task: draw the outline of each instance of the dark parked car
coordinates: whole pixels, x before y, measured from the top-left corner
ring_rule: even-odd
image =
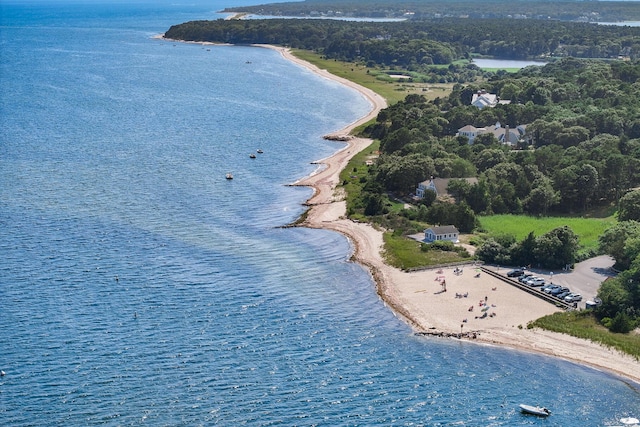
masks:
[[[510,277],[519,277],[525,274],[525,273],[524,269],[514,269],[508,272],[507,271],[507,276]]]
[[[560,288],[552,289],[549,293],[554,296],[555,296],[565,292],[570,292],[569,288],[565,287],[558,287]]]

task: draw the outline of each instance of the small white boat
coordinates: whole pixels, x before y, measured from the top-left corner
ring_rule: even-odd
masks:
[[[262,149],[258,149],[257,152],[257,153],[261,153],[259,154],[263,153],[263,150]]]
[[[522,413],[540,416],[544,417],[549,416],[551,412],[546,408],[545,407],[533,406],[524,404],[520,404],[519,406],[521,410]]]
[[[226,174],[226,179],[228,180],[232,180],[233,178],[233,176],[231,172],[230,172]]]
[[[638,425],[640,422],[640,420],[636,418],[631,417],[627,417],[625,418],[621,418],[620,421],[622,424],[627,425],[632,425],[630,426]]]

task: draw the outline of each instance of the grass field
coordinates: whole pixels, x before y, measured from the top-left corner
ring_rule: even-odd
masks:
[[[385,251],[384,256],[386,263],[401,269],[410,269],[419,267],[432,266],[466,261],[470,258],[465,258],[456,252],[442,251],[434,251],[422,252],[420,249],[421,243],[415,240],[402,236],[397,236],[389,232],[385,232],[383,237]]]
[[[537,236],[542,235],[558,227],[564,226],[568,226],[578,235],[580,240],[581,252],[585,251],[596,250],[598,246],[598,238],[605,230],[616,222],[615,217],[596,218],[552,217],[535,217],[520,215],[492,215],[494,216],[479,217],[482,228],[487,235],[494,235],[509,234],[515,236],[517,241],[522,241],[531,231]]]
[[[366,67],[362,64],[351,63],[334,60],[329,60],[325,59],[320,55],[311,51],[296,49],[290,51],[297,57],[313,64],[321,69],[325,69],[332,74],[349,80],[362,86],[369,88],[383,97],[391,105],[405,99],[408,94],[420,94],[429,99],[448,96],[452,88],[452,84],[439,84],[417,83],[403,81],[391,78],[387,72]]]

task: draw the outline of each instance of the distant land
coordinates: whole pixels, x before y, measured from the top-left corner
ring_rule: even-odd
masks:
[[[281,16],[315,17],[319,18],[330,17],[427,19],[448,17],[537,19],[586,22],[615,22],[640,20],[640,6],[637,1],[568,1],[494,0],[484,1],[454,0],[414,1],[370,0],[308,0],[300,2],[276,3],[239,7],[230,7],[223,11],[227,13],[245,13],[258,15]]]

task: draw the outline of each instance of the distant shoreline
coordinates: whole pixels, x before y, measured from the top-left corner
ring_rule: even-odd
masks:
[[[605,370],[640,384],[640,362],[627,355],[592,342],[553,332],[526,328],[526,323],[559,310],[553,306],[485,274],[475,278],[472,267],[465,267],[466,273],[457,275],[449,268],[439,271],[433,269],[407,273],[385,263],[383,256],[383,231],[369,224],[352,221],[346,218],[346,204],[343,190],[338,187],[340,173],[348,164],[351,158],[369,146],[373,140],[355,137],[349,133],[358,126],[375,118],[380,110],[387,107],[386,100],[376,93],[355,83],[332,74],[296,57],[286,48],[270,45],[254,45],[276,50],[285,58],[324,77],[341,83],[356,90],[372,103],[372,108],[368,114],[326,137],[345,141],[346,146],[327,158],[314,162],[323,166],[309,176],[297,181],[291,185],[312,187],[314,193],[304,204],[310,207],[299,226],[337,231],[347,237],[354,247],[353,260],[367,268],[373,277],[378,295],[387,305],[419,334],[465,338],[479,343],[502,346],[556,357],[591,367]],[[481,318],[478,303],[486,297],[494,316]],[[445,278],[447,292],[441,292],[441,281]],[[469,297],[456,298],[455,294],[465,294]],[[475,311],[468,311],[472,305]]]

